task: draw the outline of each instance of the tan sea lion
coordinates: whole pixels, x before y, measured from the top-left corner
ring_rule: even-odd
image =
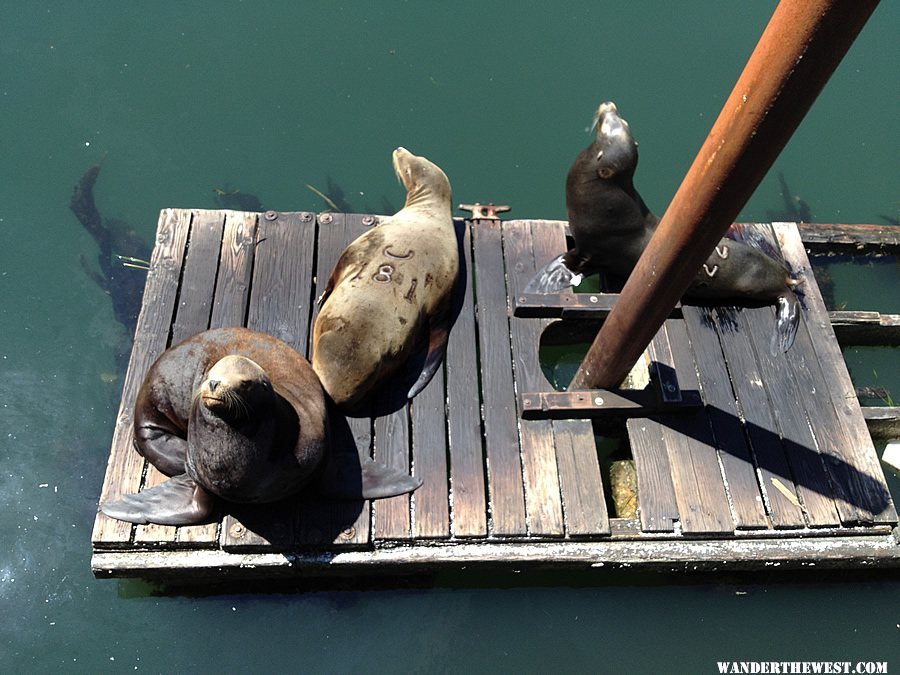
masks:
[[[566,201],[569,224],[575,246],[543,267],[525,288],[528,293],[558,293],[581,282],[583,276],[602,271],[624,278],[629,275],[659,224],[659,218],[648,209],[634,185],[633,178],[638,160],[637,144],[627,122],[620,116],[614,103],[603,102],[595,114],[596,139],[576,157],[567,175]],[[800,305],[794,290],[798,284],[781,263],[754,246],[723,238],[699,271],[684,295],[684,300],[705,303],[776,304],[776,328],[769,347],[772,353],[787,351],[793,343],[799,322]]]
[[[407,364],[427,332],[428,340],[424,366],[408,393],[410,399],[425,387],[440,365],[449,335],[451,300],[459,268],[458,245],[451,214],[451,186],[444,172],[432,162],[401,147],[393,151],[393,167],[408,193],[404,207],[394,215],[356,239],[344,250],[329,278],[322,300],[323,304],[314,326],[312,366],[327,392],[339,406],[351,410],[385,378]]]
[[[268,335],[243,328],[220,328],[197,334],[163,353],[150,368],[136,399],[134,419],[134,445],[136,450],[171,479],[153,488],[99,506],[106,515],[130,522],[181,525],[208,522],[214,517],[218,499],[240,503],[265,503],[277,501],[296,493],[325,473],[329,480],[340,472],[324,472],[329,448],[327,405],[321,385],[307,360],[287,344]],[[394,496],[417,488],[421,481],[361,457],[360,475],[348,492],[346,485],[316,485],[330,494],[349,498]]]

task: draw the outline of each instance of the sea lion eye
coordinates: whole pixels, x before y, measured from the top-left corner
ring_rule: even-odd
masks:
[[[598,172],[600,177],[606,179],[611,177],[615,174],[612,168],[606,167],[602,167]]]

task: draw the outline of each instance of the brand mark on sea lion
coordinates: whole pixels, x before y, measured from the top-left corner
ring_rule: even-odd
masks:
[[[372,276],[373,280],[380,283],[391,283],[394,270],[395,272],[393,265],[386,264],[379,267],[379,269],[377,273]]]
[[[411,249],[404,254],[396,254],[391,251],[391,246],[386,246],[383,252],[386,256],[397,259],[408,259],[414,256],[414,251]]]

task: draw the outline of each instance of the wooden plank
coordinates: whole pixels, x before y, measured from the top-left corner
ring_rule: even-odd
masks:
[[[890,253],[900,251],[900,229],[895,226],[863,224],[838,224],[796,223],[802,242],[811,250],[818,252],[848,251],[856,254],[875,253]]]
[[[579,420],[561,420],[551,422],[556,453],[566,532],[569,537],[582,537],[594,535],[608,535],[610,528],[593,426],[590,422]],[[551,259],[566,247],[565,231],[560,223],[547,221],[531,221],[531,234],[535,269],[545,260]],[[539,334],[532,348],[538,353],[540,338]],[[552,322],[542,321],[541,332]]]
[[[828,470],[835,484],[838,510],[844,523],[868,522],[883,523],[897,523],[897,513],[886,484],[880,463],[869,435],[843,358],[830,324],[824,302],[816,284],[804,248],[795,227],[780,223],[774,225],[776,236],[786,259],[794,270],[808,280],[804,288],[807,320],[801,328],[798,340],[805,341],[808,337],[817,355],[809,370],[813,386],[825,387],[831,407],[820,405],[808,407],[811,423]]]
[[[733,325],[728,329],[721,328],[729,320],[734,321],[734,309],[716,309],[717,328],[721,338],[727,330],[727,339],[720,339],[731,376],[731,385],[737,400],[737,413],[744,422],[744,427],[758,474],[760,491],[764,499],[772,526],[778,529],[804,527],[806,523],[797,496],[797,492],[763,379],[749,332],[738,325]],[[756,311],[744,309],[740,311]]]
[[[675,538],[640,541],[564,541],[509,543],[470,542],[446,546],[388,547],[371,551],[341,551],[334,554],[316,554],[289,556],[277,554],[236,555],[214,550],[186,552],[170,551],[103,552],[92,555],[91,570],[97,578],[140,577],[202,582],[254,578],[268,580],[322,576],[360,579],[389,570],[398,574],[415,574],[465,570],[477,583],[485,570],[491,569],[507,573],[512,569],[555,570],[559,573],[575,570],[596,572],[618,568],[682,572],[752,570],[770,573],[774,569],[895,569],[900,567],[900,548],[890,534],[865,534],[850,536],[741,539],[707,541]]]
[[[413,474],[422,478],[424,482],[412,495],[413,533],[416,538],[441,538],[449,536],[450,527],[447,454],[447,435],[445,413],[444,369],[439,369],[426,388],[415,397],[410,406],[412,451],[413,455]]]
[[[237,326],[244,326],[247,313],[247,303],[249,294],[256,237],[257,213],[226,212],[225,224],[216,282],[214,301],[210,321],[210,328]]]
[[[679,517],[678,507],[673,485],[663,426],[656,420],[648,418],[635,418],[627,420],[626,425],[638,480],[638,512],[642,532],[673,532]]]
[[[792,470],[796,491],[804,509],[810,527],[827,527],[839,524],[830,485],[813,435],[810,430],[803,401],[803,392],[799,387],[790,364],[805,358],[802,348],[794,346],[787,354],[770,355],[768,345],[775,327],[774,311],[772,307],[744,308],[737,318],[739,330],[747,332],[756,353],[762,381],[768,393],[787,458]],[[743,241],[777,256],[779,251],[770,227],[760,225],[748,225],[732,230],[733,239]]]
[[[410,437],[409,406],[404,403],[394,412],[376,418],[374,424],[374,459],[392,468],[406,472],[410,471]],[[374,539],[404,540],[411,538],[411,495],[405,494],[375,501],[373,505]]]
[[[355,547],[366,545],[370,540],[370,504],[367,499],[347,502],[318,501],[307,504],[300,514],[300,527],[297,541],[302,545],[320,546],[324,544]],[[321,296],[333,268],[345,247],[369,227],[363,223],[364,216],[328,213],[318,216],[317,259],[313,297]],[[332,452],[353,452],[370,455],[372,447],[372,424],[369,418],[347,418],[332,406],[330,410],[332,431]],[[314,301],[312,309],[312,326],[318,313],[319,307]]]
[[[627,420],[626,425],[638,481],[638,511],[642,532],[672,532],[675,528],[675,522],[680,520],[663,426],[657,419],[641,418]],[[665,327],[655,335],[648,348],[652,371],[660,383],[677,380],[667,334]],[[673,391],[666,394],[682,401],[689,394],[678,381],[676,398]],[[694,391],[695,395],[699,398],[699,392]]]
[[[123,391],[112,442],[110,456],[100,498],[101,502],[115,500],[125,494],[137,492],[140,486],[141,472],[144,460],[132,447],[133,404],[139,388],[150,365],[165,349],[177,295],[181,267],[191,219],[191,211],[167,209],[160,213],[155,247],[153,251],[144,294],[145,301],[137,321],[133,347],[123,385]],[[92,534],[92,544],[96,547],[128,544],[132,533],[132,525],[106,516],[98,512]]]
[[[186,255],[179,294],[179,304],[172,330],[171,345],[176,344],[199,332],[208,328],[214,297],[215,280],[217,272],[225,220],[224,211],[195,211],[191,227],[190,244]],[[176,538],[181,545],[205,545],[218,543],[218,522],[207,525],[179,527]]]
[[[273,217],[259,217],[256,226],[255,240],[252,247],[252,276],[246,326],[279,338],[301,353],[307,352],[312,298],[312,265],[316,239],[314,216],[310,213],[275,213]],[[296,499],[288,499],[286,503],[248,510],[256,516],[260,510],[270,514],[263,531],[231,513],[224,518],[221,536],[222,547],[230,549],[274,546],[278,548],[287,548],[292,545],[298,525],[298,507]]]
[[[188,338],[208,328],[213,304],[216,277],[221,250],[225,219],[225,212],[218,210],[195,210],[191,224],[190,241],[184,262],[177,309],[172,328],[171,345],[175,345]]]
[[[662,423],[682,529],[685,534],[712,534],[734,532],[735,526],[725,489],[707,411],[702,410],[678,415],[658,416],[658,420]],[[669,320],[664,325],[671,351],[669,356],[661,347],[654,356],[664,365],[675,368],[683,391],[699,388],[699,384],[694,355],[684,320]]]
[[[186,254],[184,259],[175,317],[173,323],[170,347],[208,328],[225,217],[224,211],[193,211]],[[176,540],[187,545],[213,545],[217,540],[218,522],[208,525],[178,528],[152,524],[135,526],[134,542],[145,545],[164,545]],[[167,477],[147,462],[143,490],[165,481]]]
[[[895,439],[900,437],[900,407],[894,406],[868,406],[861,409],[871,436],[878,439]]]
[[[312,314],[314,261],[316,253],[316,237],[315,215],[309,212],[269,212],[258,219],[256,252],[253,269],[253,278],[247,322],[248,327],[263,331],[283,341],[305,356],[308,356]]]
[[[900,314],[882,314],[878,312],[864,311],[829,311],[829,318],[838,342],[842,346],[858,345],[875,346],[900,346]]]
[[[498,221],[475,221],[473,226],[475,289],[482,379],[484,428],[486,437],[488,488],[492,533],[497,536],[524,536],[526,532],[524,493],[521,461],[518,441],[514,386],[512,371],[503,256],[501,246],[501,227]]]
[[[768,520],[754,465],[736,405],[736,398],[731,384],[732,377],[742,377],[740,371],[730,373],[721,345],[730,341],[731,331],[718,325],[717,317],[724,315],[715,314],[711,308],[683,307],[684,320],[695,354],[701,388],[725,480],[725,484],[730,500],[736,529],[768,528]],[[734,352],[737,345],[732,345],[730,351]]]
[[[471,230],[467,221],[455,220],[460,245],[460,270],[457,291],[458,312],[449,339],[446,360],[448,435],[452,518],[451,528],[454,537],[483,537],[487,535],[487,505],[485,489],[485,468],[480,406],[479,374],[475,346],[477,342],[473,284]]]
[[[531,420],[521,419],[518,424],[523,470],[527,530],[531,536],[564,536],[564,523],[552,425],[549,420]],[[515,379],[518,391],[537,391],[550,386],[542,374],[538,356],[540,338],[544,321],[513,318],[509,322]],[[508,300],[511,317],[515,299],[535,273],[536,267],[534,261],[530,222],[520,220],[503,222],[502,231],[504,257],[507,262]]]
[[[848,431],[841,414],[836,414],[828,404],[828,392],[840,378],[831,373],[824,375],[832,364],[821,365],[822,358],[829,359],[827,355],[818,352],[811,337],[817,329],[804,319],[798,329],[795,345],[788,362],[796,381],[816,445],[830,478],[830,485],[841,522],[845,524],[871,523],[873,515],[866,507],[857,504],[848,490],[857,473],[854,467],[847,466],[841,456],[843,449],[850,451],[856,441]],[[818,289],[802,244],[795,234],[794,245],[799,251],[787,263],[795,273],[808,280],[803,289],[808,311],[814,303],[813,295],[818,294]],[[772,227],[766,225],[761,227],[763,237],[773,249],[780,250]],[[842,357],[831,332],[830,341],[843,367]],[[801,316],[809,320],[807,312],[801,312]],[[829,322],[823,322],[823,330],[828,328]],[[862,435],[871,443],[866,432]],[[835,462],[829,462],[829,458],[835,458]],[[790,236],[786,227],[785,234]]]
[[[810,430],[802,400],[803,394],[796,382],[789,361],[799,358],[797,354],[784,354],[770,355],[768,346],[774,326],[774,311],[769,307],[746,310],[739,315],[740,329],[748,331],[757,352],[761,378],[767,390],[775,420],[793,476],[797,494],[807,515],[808,524],[812,527],[826,527],[839,525],[839,521],[827,476],[813,436]]]

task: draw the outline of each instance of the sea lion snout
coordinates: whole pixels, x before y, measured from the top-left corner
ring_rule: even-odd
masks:
[[[634,171],[637,164],[637,144],[632,135],[628,122],[619,115],[616,105],[612,102],[603,102],[598,106],[594,119],[594,127],[596,131],[597,160],[597,172],[602,179],[611,179],[621,174],[626,175]]]
[[[435,200],[439,203],[449,202],[451,197],[451,189],[449,180],[443,170],[426,158],[414,154],[402,146],[395,149],[392,154],[392,162],[396,175],[407,191],[407,200],[405,206],[410,206],[424,199]]]
[[[200,396],[203,404],[209,411],[222,418],[233,421],[245,418],[255,409],[259,407],[259,403],[270,398],[273,392],[271,382],[265,370],[254,361],[246,357],[235,355],[229,355],[216,362],[209,371],[206,378],[200,385]]]
[[[603,102],[598,106],[595,117],[598,119],[605,114],[609,112],[617,114],[617,107],[613,101],[607,101]]]

